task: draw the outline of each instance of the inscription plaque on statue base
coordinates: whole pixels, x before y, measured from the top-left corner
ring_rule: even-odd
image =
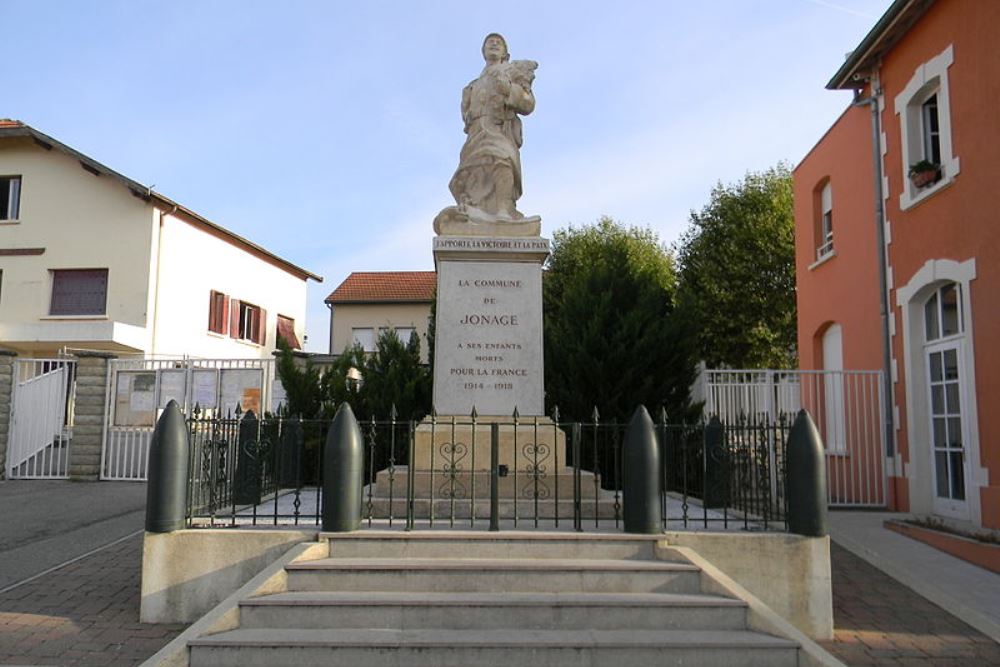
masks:
[[[438,276],[437,307],[435,320],[434,407],[439,415],[469,416],[474,408],[479,415],[511,416],[516,408],[522,417],[544,415],[544,392],[541,266],[549,252],[549,240],[538,237],[503,237],[441,236],[434,239],[434,253]]]

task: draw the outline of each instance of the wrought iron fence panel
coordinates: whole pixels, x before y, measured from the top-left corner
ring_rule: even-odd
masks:
[[[360,518],[365,527],[398,527],[406,529],[449,527],[485,528],[487,521],[501,529],[524,528],[622,529],[623,523],[625,424],[602,421],[596,411],[591,422],[568,422],[536,417],[489,418],[432,416],[420,421],[366,419],[359,424],[364,439],[364,476]],[[323,453],[329,421],[234,413],[223,416],[194,414],[189,420],[190,450],[189,519],[192,525],[320,525],[323,507]],[[784,450],[789,424],[748,416],[728,424],[719,422],[684,424],[660,422],[655,426],[661,452],[662,492],[660,498],[663,529],[784,530],[786,512]],[[495,423],[497,441],[490,440]]]

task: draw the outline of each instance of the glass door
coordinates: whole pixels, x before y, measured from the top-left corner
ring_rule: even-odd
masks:
[[[927,355],[931,451],[934,482],[934,513],[961,519],[969,519],[969,511],[966,499],[966,457],[964,449],[965,436],[962,411],[961,347],[958,340],[926,346]]]

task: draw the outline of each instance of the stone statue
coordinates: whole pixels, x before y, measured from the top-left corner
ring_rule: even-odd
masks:
[[[516,209],[516,203],[522,193],[522,179],[519,149],[522,144],[522,123],[519,115],[529,115],[535,107],[532,85],[538,63],[528,60],[511,61],[505,39],[494,32],[484,39],[482,51],[486,64],[481,75],[463,89],[461,109],[466,139],[461,151],[459,165],[448,186],[458,205],[444,209],[434,221],[437,233],[462,234],[476,233],[469,226],[485,233],[523,235],[539,233],[541,220],[537,217],[527,218]],[[504,222],[502,230],[496,227]]]

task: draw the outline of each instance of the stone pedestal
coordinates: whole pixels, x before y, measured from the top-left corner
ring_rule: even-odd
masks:
[[[474,407],[479,415],[512,415],[515,407],[523,417],[544,415],[541,267],[549,252],[549,240],[539,237],[438,236],[434,241],[434,254],[438,277],[437,304],[435,326],[434,407],[439,415],[469,415]]]

